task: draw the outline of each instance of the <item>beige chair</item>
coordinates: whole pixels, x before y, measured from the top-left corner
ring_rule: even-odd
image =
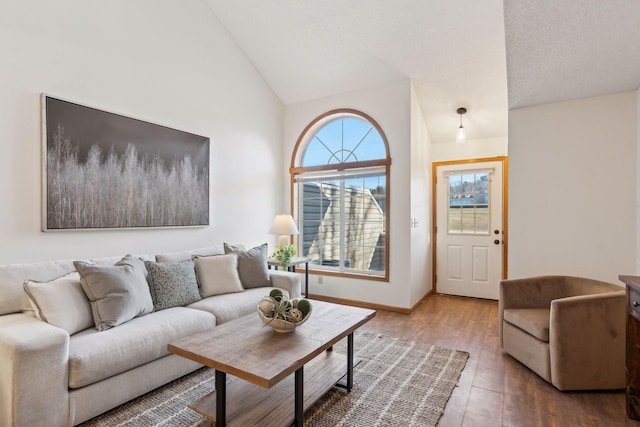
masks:
[[[563,276],[543,276],[514,280],[505,280],[500,283],[499,316],[499,329],[502,349],[560,390],[620,389],[625,387],[625,350],[626,298],[624,288],[613,284],[582,278]]]

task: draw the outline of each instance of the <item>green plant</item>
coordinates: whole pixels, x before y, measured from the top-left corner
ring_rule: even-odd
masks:
[[[291,244],[290,245],[278,246],[276,251],[272,254],[272,258],[277,259],[279,263],[282,267],[286,266],[296,255],[296,247]]]

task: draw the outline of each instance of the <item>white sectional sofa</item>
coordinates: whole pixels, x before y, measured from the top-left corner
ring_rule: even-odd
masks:
[[[168,352],[167,344],[179,338],[212,328],[216,325],[255,312],[258,303],[274,286],[287,291],[292,298],[300,297],[300,274],[268,270],[268,286],[251,287],[203,297],[197,301],[184,306],[175,306],[150,312],[101,331],[93,325],[77,332],[57,326],[51,318],[39,319],[33,310],[35,305],[27,297],[25,281],[49,282],[49,284],[36,284],[32,301],[38,289],[50,292],[51,280],[75,271],[73,260],[58,261],[0,266],[0,426],[74,426],[199,368],[198,364]],[[225,254],[222,245],[154,256],[144,255],[136,258],[151,261],[175,262],[191,259],[194,255],[207,256]],[[87,313],[77,310],[74,302],[60,303],[63,299],[53,302],[70,305],[57,317],[71,317],[72,324]],[[110,257],[88,260],[86,265],[113,266],[123,257]],[[47,307],[37,305],[38,315],[42,318]],[[56,293],[55,298],[63,298],[64,293]],[[203,294],[201,278],[197,281]]]

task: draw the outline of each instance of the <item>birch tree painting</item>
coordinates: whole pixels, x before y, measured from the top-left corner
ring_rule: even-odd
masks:
[[[48,97],[46,97],[46,196],[45,230],[188,226],[200,226],[209,224],[209,139]]]

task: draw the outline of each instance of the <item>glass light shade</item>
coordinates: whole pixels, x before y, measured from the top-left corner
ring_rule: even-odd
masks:
[[[456,142],[459,143],[464,143],[466,140],[466,133],[462,125],[459,126],[456,137]]]

